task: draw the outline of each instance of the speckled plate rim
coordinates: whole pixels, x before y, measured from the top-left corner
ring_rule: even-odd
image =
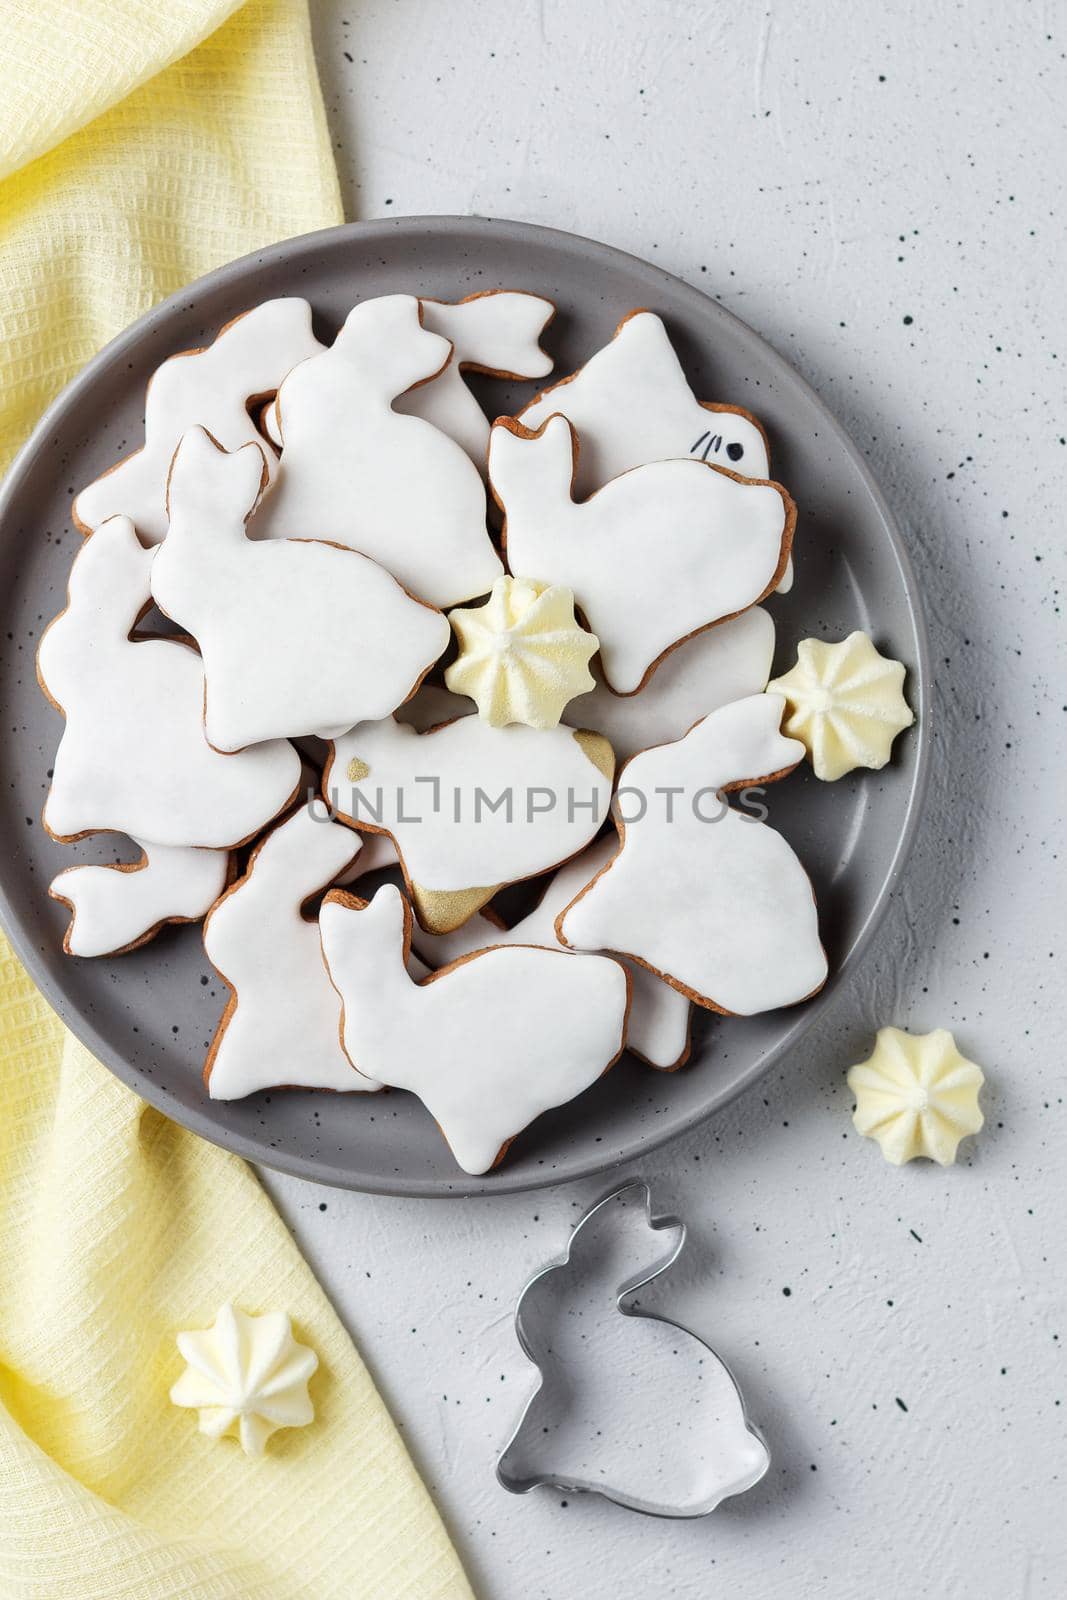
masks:
[[[19,910],[0,880],[0,921],[18,957],[49,1004],[97,1059],[148,1103],[208,1141],[266,1167],[324,1185],[411,1198],[467,1198],[528,1191],[603,1175],[640,1159],[707,1120],[768,1072],[837,1000],[884,917],[915,840],[929,778],[930,653],[926,620],[915,572],[903,536],[863,456],[823,401],[800,374],[746,323],[698,289],[642,258],[580,235],[523,222],[474,216],[428,215],[343,224],[265,247],[214,270],[168,297],[103,347],[48,407],[0,484],[0,528],[4,524],[21,480],[105,367],[134,350],[142,337],[203,291],[235,285],[253,268],[283,263],[298,250],[350,240],[369,246],[400,231],[416,237],[483,226],[506,239],[554,242],[579,255],[591,265],[621,263],[658,275],[699,317],[713,307],[717,317],[735,325],[739,336],[759,344],[763,359],[785,385],[799,389],[847,458],[885,531],[898,572],[915,640],[916,658],[908,673],[910,700],[916,715],[911,758],[912,778],[896,848],[872,906],[826,988],[798,1011],[793,1026],[731,1083],[710,1090],[707,1102],[666,1129],[652,1128],[621,1147],[541,1173],[499,1171],[473,1180],[457,1169],[454,1181],[405,1177],[368,1181],[326,1161],[293,1158],[265,1149],[260,1141],[214,1124],[207,1101],[204,1110],[177,1106],[172,1096],[132,1067],[81,1014],[74,1016],[62,984],[54,981],[24,929]]]

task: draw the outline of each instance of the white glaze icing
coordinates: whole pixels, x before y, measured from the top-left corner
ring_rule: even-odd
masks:
[[[177,846],[194,845],[225,849],[249,838],[290,802],[300,778],[300,759],[290,744],[276,741],[231,757],[218,754],[205,740],[203,726],[204,675],[201,659],[187,644],[165,639],[130,640],[129,633],[150,599],[150,572],[156,551],[142,547],[128,518],[118,516],[104,523],[82,546],[71,570],[68,607],[48,627],[38,650],[38,671],[43,687],[67,716],[44,812],[45,825],[54,836],[65,839],[96,831],[125,832],[138,841]]]
[[[696,721],[729,702],[762,691],[768,683],[775,643],[775,627],[770,614],[761,607],[754,607],[738,616],[686,640],[664,658],[643,688],[636,695],[616,696],[604,684],[570,702],[563,718],[569,725],[595,728],[609,739],[620,763],[642,749],[681,738]]]
[[[233,1100],[270,1087],[286,1086],[370,1093],[380,1086],[353,1070],[340,1045],[340,1005],[323,963],[317,922],[302,915],[304,902],[334,881],[361,848],[355,832],[329,819],[324,806],[315,801],[293,813],[265,838],[253,855],[246,875],[221,899],[204,924],[206,954],[235,993],[213,1041],[205,1074],[212,1099]]]
[[[489,454],[491,484],[505,511],[506,558],[513,571],[570,587],[587,623],[600,640],[603,675],[616,693],[636,692],[657,660],[682,639],[760,601],[778,580],[791,531],[792,507],[778,486],[748,483],[696,460],[658,462],[629,471],[580,504],[572,498],[570,484],[576,443],[567,419],[555,415],[537,438],[518,437],[504,421],[493,426]]]
[[[471,715],[422,735],[390,719],[358,726],[338,739],[326,781],[326,797],[338,813],[363,828],[384,829],[393,836],[422,921],[435,932],[445,928],[428,917],[417,890],[440,894],[483,889],[482,905],[498,886],[546,871],[582,849],[595,836],[609,811],[611,778],[594,765],[575,732],[564,727],[538,731],[517,723],[497,730]],[[472,903],[458,920],[465,920],[477,907]]]
[[[554,303],[523,291],[488,290],[454,303],[421,298],[423,326],[453,343],[453,358],[438,375],[395,398],[392,409],[402,414],[422,417],[459,444],[485,476],[490,421],[465,381],[465,370],[474,370],[493,377],[535,380],[550,373],[553,360],[540,348],[539,337],[554,313]],[[275,401],[265,408],[260,424],[269,439],[280,448],[282,443]]]
[[[235,751],[277,736],[315,734],[328,738],[362,720],[387,716],[407,697],[449,641],[448,622],[440,613],[409,596],[381,566],[354,551],[313,540],[256,541],[248,538],[245,523],[262,486],[263,454],[257,445],[227,456],[202,429],[191,429],[176,452],[169,489],[171,523],[152,568],[152,592],[161,609],[193,633],[203,656],[206,685],[204,723],[208,741],[221,751]]]
[[[627,1001],[627,975],[617,962],[597,955],[571,959],[565,952],[526,947],[497,948],[446,967],[421,984],[413,983],[404,966],[406,906],[399,889],[386,885],[363,910],[344,904],[343,892],[333,891],[322,907],[320,925],[325,959],[343,1003],[343,1041],[351,1062],[390,1086],[415,1092],[437,1121],[459,1165],[468,1173],[481,1174],[494,1165],[503,1146],[542,1112],[571,1100],[604,1072],[622,1049]]]
[[[658,461],[693,456],[750,478],[765,479],[771,476],[766,442],[760,427],[741,411],[704,405],[693,394],[660,316],[642,309],[622,319],[611,341],[594,354],[577,372],[547,389],[519,413],[519,420],[534,431],[556,411],[566,415],[578,433],[581,445],[575,481],[575,495],[583,499],[610,480],[635,467]],[[791,586],[791,563],[778,587],[783,593]]]
[[[203,426],[229,451],[259,438],[248,409],[250,399],[274,392],[290,369],[322,348],[312,332],[310,306],[301,298],[282,298],[262,303],[226,326],[208,348],[173,355],[153,374],[145,398],[145,445],[81,491],[72,503],[76,522],[88,531],[115,514],[129,515],[144,540],[158,544],[167,530],[166,483],[173,455],[183,433],[195,425]],[[273,475],[277,457],[266,451],[268,471]]]
[[[146,942],[167,922],[192,922],[204,916],[225,887],[229,864],[229,852],[143,843],[141,861],[127,865],[87,864],[70,867],[59,873],[50,886],[49,895],[71,907],[72,917],[63,946],[70,955],[96,957],[119,953]]]
[[[747,477],[763,479],[770,475],[766,442],[760,428],[741,412],[709,410],[693,394],[660,316],[642,309],[622,319],[612,339],[574,373],[549,387],[518,413],[519,420],[534,431],[553,414],[563,413],[579,433],[581,448],[575,482],[575,494],[582,499],[625,471],[648,463],[694,455]]]
[[[539,347],[539,337],[555,311],[551,301],[520,291],[490,290],[453,304],[422,298],[423,326],[452,342],[454,356],[438,377],[399,396],[393,404],[397,412],[425,419],[458,443],[485,476],[490,422],[463,377],[466,368],[497,376],[531,380],[549,374],[553,360]]]
[[[804,747],[779,733],[782,697],[763,694],[725,706],[696,725],[683,739],[634,756],[621,773],[618,804],[625,822],[624,843],[612,866],[564,912],[556,927],[566,941],[580,949],[614,949],[638,959],[705,1006],[746,1016],[803,1000],[823,985],[827,970],[810,882],[786,840],[763,822],[717,803],[716,789],[761,781],[797,764]],[[670,821],[665,810],[668,789],[674,789]],[[641,816],[638,797],[647,803]]]
[[[220,1309],[212,1328],[179,1332],[176,1345],[188,1366],[170,1390],[172,1404],[199,1411],[199,1430],[211,1438],[236,1437],[247,1456],[262,1456],[268,1439],[280,1428],[307,1426],[315,1417],[307,1383],[319,1365],[315,1352],[294,1339],[289,1316],[278,1311],[251,1316],[227,1303]]]
[[[618,851],[618,840],[614,832],[589,847],[555,874],[536,907],[512,927],[504,928],[481,911],[453,932],[439,935],[428,934],[416,923],[412,930],[412,945],[434,969],[483,948],[501,945],[535,945],[553,949],[561,948],[555,932],[555,920]],[[668,1071],[680,1064],[688,1051],[690,1000],[645,968],[622,958],[631,978],[631,1003],[627,1026],[626,1046],[655,1068]]]
[[[283,457],[274,491],[265,501],[252,526],[256,539],[288,537],[323,539],[346,545],[381,563],[413,594],[442,607],[486,593],[503,569],[487,533],[485,487],[464,449],[422,417],[398,415],[391,402],[414,384],[436,377],[451,359],[451,344],[419,323],[419,302],[412,296],[392,295],[360,303],[352,310],[331,348],[297,366],[278,391],[277,418],[283,442]]]

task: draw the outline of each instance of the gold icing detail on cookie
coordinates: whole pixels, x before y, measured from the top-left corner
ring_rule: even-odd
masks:
[[[505,575],[495,581],[489,599],[480,607],[455,609],[448,615],[459,646],[459,657],[444,671],[447,688],[475,699],[481,718],[495,728],[518,722],[539,729],[556,728],[568,701],[597,687],[587,665],[600,646],[596,636],[579,626],[574,613],[574,595],[568,588]]]
[[[837,644],[807,638],[799,643],[797,664],[786,674],[768,683],[768,691],[785,696],[786,710],[783,732],[804,742],[817,777],[830,782],[860,767],[878,770],[888,762],[895,736],[915,720],[903,694],[904,665],[880,654],[868,636],[859,630]]]
[[[858,1132],[877,1141],[887,1161],[899,1165],[921,1156],[945,1165],[954,1163],[961,1138],[977,1133],[985,1122],[977,1098],[985,1077],[978,1066],[961,1055],[950,1032],[941,1028],[924,1035],[911,1035],[893,1026],[878,1031],[875,1050],[867,1061],[851,1068],[846,1079],[857,1101],[853,1119]]]
[[[574,731],[573,737],[586,756],[609,782],[613,780],[615,769],[615,757],[613,748],[607,738],[598,732],[583,729]]]
[[[319,1362],[315,1352],[295,1340],[288,1315],[279,1311],[251,1316],[227,1303],[220,1309],[212,1328],[178,1333],[177,1345],[188,1366],[169,1392],[173,1404],[199,1410],[199,1430],[213,1438],[235,1435],[247,1455],[262,1456],[267,1441],[277,1429],[307,1425],[315,1416],[307,1385]]]
[[[416,883],[410,885],[413,904],[419,922],[426,932],[433,934],[449,933],[462,926],[497,893],[501,885],[441,891],[428,889]]]
[[[346,775],[349,781],[357,783],[368,777],[371,769],[366,763],[358,758],[354,757],[349,762],[346,769]]]

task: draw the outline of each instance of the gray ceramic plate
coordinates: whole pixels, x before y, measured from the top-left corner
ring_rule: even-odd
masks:
[[[805,383],[750,330],[706,296],[651,265],[588,240],[527,225],[470,218],[429,217],[341,227],[285,243],[217,271],[152,311],[96,357],[44,417],[0,491],[0,691],[7,741],[0,806],[0,913],[14,945],[48,1000],[99,1059],[165,1114],[244,1156],[322,1183],[397,1194],[439,1196],[518,1190],[584,1176],[632,1159],[714,1112],[785,1053],[823,1010],[866,945],[902,869],[917,818],[926,762],[926,646],[915,582],[901,538],[857,451]],[[902,738],[892,767],[827,786],[801,771],[769,792],[770,818],[794,843],[815,884],[833,976],[820,996],[806,1006],[752,1020],[720,1019],[697,1011],[692,1064],[665,1076],[625,1059],[578,1101],[545,1117],[516,1140],[502,1169],[482,1180],[458,1172],[433,1122],[413,1099],[400,1093],[370,1097],[282,1091],[227,1105],[209,1102],[201,1084],[202,1062],[223,1004],[223,990],[203,955],[198,928],[171,929],[144,948],[112,961],[78,961],[60,950],[66,912],[45,894],[53,873],[75,859],[108,859],[99,841],[65,849],[48,839],[38,821],[61,724],[35,682],[34,652],[44,625],[63,605],[67,573],[80,541],[68,516],[72,493],[140,442],[144,387],[154,367],[175,350],[203,344],[234,314],[268,297],[294,293],[309,298],[326,337],[357,298],[398,290],[451,299],[494,286],[525,288],[554,298],[560,309],[546,341],[565,374],[605,342],[626,310],[642,305],[663,313],[697,395],[746,405],[762,419],[771,437],[773,471],[798,502],[797,579],[791,594],[773,599],[783,669],[803,634],[839,637],[858,625],[907,665],[918,727]],[[512,411],[533,390],[486,381],[484,397],[494,414]]]

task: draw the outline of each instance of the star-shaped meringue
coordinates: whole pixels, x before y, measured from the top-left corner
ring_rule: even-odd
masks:
[[[799,642],[797,664],[787,673],[767,684],[768,691],[782,694],[787,701],[783,732],[804,742],[817,777],[830,782],[860,767],[878,770],[888,762],[895,736],[915,720],[902,692],[905,669],[902,663],[880,655],[869,636],[858,629],[841,642],[831,643],[809,638]]]
[[[495,728],[517,722],[539,729],[556,728],[568,701],[596,687],[587,665],[600,646],[597,638],[579,625],[575,617],[573,592],[568,588],[505,575],[495,581],[489,599],[480,607],[453,610],[448,615],[459,645],[459,656],[444,672],[448,690],[474,698],[481,718]]]
[[[188,1366],[169,1392],[173,1404],[199,1410],[199,1430],[212,1438],[235,1435],[247,1455],[262,1456],[268,1438],[280,1428],[304,1426],[313,1420],[314,1410],[306,1385],[319,1364],[315,1352],[295,1340],[288,1315],[277,1311],[251,1316],[227,1303],[219,1311],[212,1328],[178,1333],[177,1345]]]
[[[941,1028],[924,1035],[913,1035],[891,1026],[878,1030],[874,1052],[868,1060],[851,1068],[846,1079],[857,1101],[852,1121],[860,1133],[877,1141],[887,1161],[898,1166],[920,1156],[947,1165],[954,1163],[961,1138],[978,1132],[985,1121],[977,1098],[985,1077],[978,1066],[961,1055],[950,1032]]]

